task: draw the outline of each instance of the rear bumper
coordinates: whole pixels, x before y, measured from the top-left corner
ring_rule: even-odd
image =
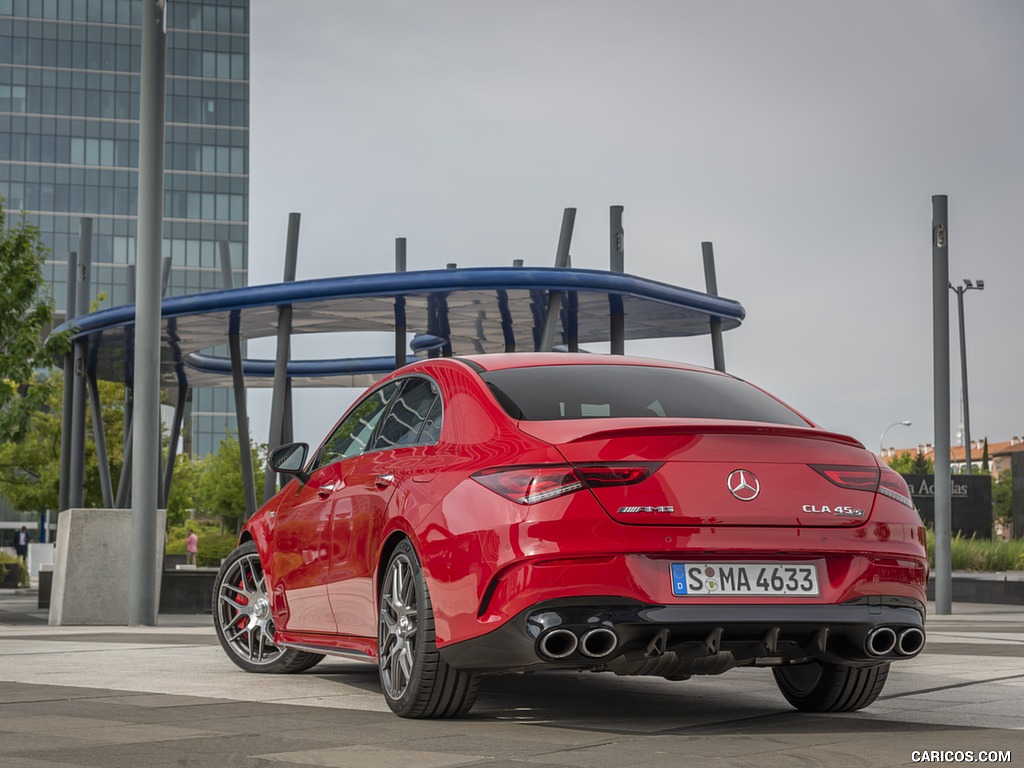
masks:
[[[871,597],[836,605],[779,604],[653,605],[617,598],[583,597],[549,601],[531,606],[488,634],[441,648],[445,661],[455,668],[493,673],[548,668],[586,668],[606,670],[628,675],[645,674],[673,677],[718,673],[739,665],[773,666],[819,660],[853,666],[865,666],[917,656],[924,644],[924,605],[905,597]]]

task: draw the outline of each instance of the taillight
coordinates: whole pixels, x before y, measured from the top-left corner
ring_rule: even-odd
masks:
[[[841,465],[809,465],[818,473],[837,486],[848,489],[875,492],[878,487],[880,473],[878,467],[853,466]]]
[[[474,473],[473,479],[502,496],[520,504],[531,505],[576,492],[585,488],[600,488],[636,484],[647,478],[659,467],[661,463],[631,463],[625,464],[605,463],[601,464],[517,466],[489,469]]]
[[[875,492],[897,501],[912,509],[915,508],[907,485],[902,476],[890,468],[826,465],[809,465],[817,472],[837,486],[849,489]]]
[[[897,501],[912,509],[916,509],[908,486],[902,475],[889,468],[883,468],[881,471],[881,478],[878,493]]]

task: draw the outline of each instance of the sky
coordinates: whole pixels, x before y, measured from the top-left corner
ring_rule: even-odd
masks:
[[[742,303],[748,313],[742,326],[724,335],[728,371],[764,387],[825,428],[853,435],[875,452],[887,425],[909,419],[886,433],[886,447],[934,443],[932,340],[932,195],[948,195],[950,280],[984,279],[985,289],[964,295],[972,438],[997,442],[1024,434],[1020,389],[1024,353],[1015,343],[1013,307],[1024,287],[1024,44],[1024,4],[1011,0],[865,2],[582,0],[435,0],[428,2],[305,0],[279,3],[253,1],[251,20],[250,285],[280,281],[289,212],[301,212],[298,279],[391,271],[396,237],[407,237],[410,270],[458,266],[553,265],[563,208],[578,209],[571,251],[574,267],[608,268],[608,207],[623,205],[626,272],[704,291],[701,241],[714,243],[719,293]],[[316,444],[357,393],[337,390],[306,393],[295,401],[295,438]],[[294,356],[315,358],[388,353],[390,339],[334,337],[295,340]],[[700,338],[627,342],[626,353],[712,365],[710,339]],[[956,298],[950,291],[951,443],[958,445],[961,393]],[[249,408],[256,440],[268,434],[269,392],[251,392]],[[250,355],[273,358],[274,343],[251,342]]]

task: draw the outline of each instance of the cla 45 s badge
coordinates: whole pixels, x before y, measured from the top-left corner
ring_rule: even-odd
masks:
[[[839,505],[835,506],[823,505],[805,504],[802,508],[803,513],[812,514],[834,515],[840,517],[848,517],[859,518],[864,517],[865,513],[864,509],[858,509],[845,505]]]

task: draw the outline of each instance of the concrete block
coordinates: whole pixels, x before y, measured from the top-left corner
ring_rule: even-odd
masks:
[[[200,568],[182,565],[173,570],[163,571],[160,599],[160,614],[180,614],[212,613],[212,597],[219,568]]]
[[[49,613],[49,625],[101,625],[128,626],[130,615],[131,549],[131,509],[69,509],[60,513],[58,520],[56,554]],[[155,564],[155,596],[159,606],[160,574],[164,548],[165,510],[157,510],[157,529],[159,533]]]
[[[34,579],[38,577],[41,567],[48,564],[53,564],[55,555],[54,543],[39,543],[33,542],[29,544],[27,562],[30,579]]]

